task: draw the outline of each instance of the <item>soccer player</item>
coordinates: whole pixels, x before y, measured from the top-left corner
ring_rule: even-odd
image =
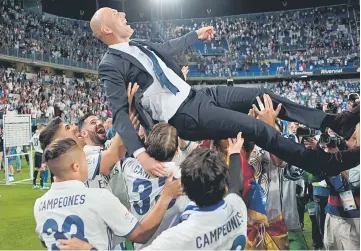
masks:
[[[184,161],[181,165],[181,178],[184,191],[191,201],[180,218],[181,223],[165,231],[156,238],[153,243],[143,250],[179,250],[190,249],[197,250],[201,249],[206,250],[243,250],[246,244],[247,226],[247,209],[243,201],[240,196],[243,189],[243,178],[240,172],[240,153],[244,141],[240,132],[235,142],[229,140],[230,164],[229,168],[219,154],[203,148],[195,149]]]
[[[39,140],[39,136],[41,131],[44,127],[44,125],[40,124],[39,124],[35,133],[32,137],[31,139],[31,143],[35,150],[35,161],[33,175],[33,183],[32,187],[34,188],[38,188],[43,189],[44,185],[44,179],[45,163],[43,163],[43,159],[42,157],[43,153],[43,149],[41,148]],[[39,171],[40,173],[40,187],[36,186],[37,175],[38,177]]]
[[[129,201],[132,214],[136,216],[138,220],[140,220],[147,216],[149,212],[154,206],[157,200],[163,191],[166,177],[153,177],[146,173],[136,158],[128,158],[123,161],[121,168],[125,179],[128,190]],[[180,169],[178,165],[172,161],[178,148],[178,139],[176,129],[168,124],[164,123],[160,123],[155,125],[149,134],[145,143],[147,153],[154,158],[162,163],[166,168],[168,173],[174,173],[174,178],[180,178]],[[136,249],[141,249],[148,245],[163,231],[178,224],[180,216],[189,202],[189,200],[186,196],[182,196],[171,202],[164,218],[157,231],[146,245],[135,244]]]
[[[93,155],[98,159],[96,161],[92,161],[92,163],[97,163],[101,153],[105,148],[105,144],[107,140],[106,129],[102,121],[98,119],[99,118],[92,114],[86,114],[79,120],[78,127],[80,137],[84,140],[85,144],[83,149],[88,159]],[[101,173],[92,180],[87,180],[87,187],[108,188],[122,203],[124,205],[129,209],[129,202],[126,189],[125,184],[124,178],[120,169],[120,163],[119,159],[114,159],[115,162],[113,166],[110,166],[111,170],[110,175],[104,175]]]
[[[172,176],[166,179],[166,184],[163,192],[153,210],[140,223],[119,201],[119,200],[106,189],[88,188],[83,183],[88,177],[87,161],[84,152],[73,139],[69,138],[56,140],[48,146],[44,153],[44,156],[50,170],[54,173],[55,179],[50,190],[40,198],[36,200],[34,207],[34,214],[36,222],[36,232],[44,245],[49,249],[57,249],[57,241],[62,239],[65,240],[69,238],[74,237],[89,243],[95,248],[99,250],[112,249],[112,239],[114,235],[122,236],[134,242],[145,243],[149,240],[156,230],[164,215],[171,200],[182,193],[180,181],[172,181]]]
[[[124,157],[126,150],[120,137],[117,133],[113,140],[113,143],[110,148],[104,151],[91,153],[86,156],[88,164],[88,179],[93,180],[100,174],[109,175],[115,163]],[[50,143],[56,139],[69,137],[73,139],[78,143],[82,149],[85,145],[84,139],[78,136],[78,129],[76,126],[63,123],[61,119],[58,117],[52,120],[45,128],[41,133],[39,138],[41,145],[42,149],[45,149]]]

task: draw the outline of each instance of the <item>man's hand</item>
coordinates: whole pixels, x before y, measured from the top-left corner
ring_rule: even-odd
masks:
[[[135,111],[135,110],[129,114],[130,120],[135,129],[138,130],[139,126],[140,126],[140,121],[138,119],[138,115]]]
[[[314,138],[310,138],[304,141],[305,148],[306,147],[308,149],[316,149],[317,147],[318,141]]]
[[[142,139],[147,137],[147,133],[145,129],[140,124],[138,132],[138,136]]]
[[[141,152],[137,157],[137,158],[145,171],[148,173],[153,175],[157,177],[162,177],[166,176],[166,171],[164,167],[161,163],[157,161],[153,158],[149,156],[146,152]]]
[[[207,27],[203,27],[197,30],[196,32],[198,36],[198,39],[202,40],[211,41],[213,39],[215,32],[213,26],[205,26]]]
[[[74,237],[71,239],[67,240],[63,239],[59,239],[57,245],[57,247],[61,250],[90,250],[94,247],[92,245],[86,242],[75,237]]]
[[[259,119],[272,126],[275,127],[275,121],[282,107],[282,104],[279,104],[276,110],[274,110],[273,105],[272,99],[269,95],[265,94],[263,97],[264,99],[264,105],[262,102],[260,98],[256,97],[260,109],[258,109],[256,105],[253,105],[254,110]]]
[[[183,74],[185,80],[187,80],[187,76],[189,71],[188,66],[183,66],[181,70]]]
[[[228,151],[230,155],[234,153],[240,153],[242,149],[244,142],[244,138],[242,138],[242,134],[243,133],[239,132],[236,139],[228,139],[229,145]]]
[[[172,172],[166,179],[164,190],[163,189],[162,196],[166,199],[172,200],[172,199],[180,196],[183,195],[183,190],[182,186],[181,181],[180,179],[176,180],[173,180],[173,178],[174,174]]]
[[[128,85],[127,92],[128,100],[129,110],[129,114],[134,113],[135,113],[135,108],[133,107],[132,106],[134,96],[137,91],[139,87],[137,83],[134,83],[133,87],[132,88],[132,83],[129,83]]]
[[[256,115],[254,109],[252,109],[254,108],[250,109],[248,115],[252,117],[256,118]]]

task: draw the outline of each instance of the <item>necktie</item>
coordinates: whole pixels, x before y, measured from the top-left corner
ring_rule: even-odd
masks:
[[[145,54],[150,58],[153,64],[153,67],[157,77],[161,84],[165,86],[175,95],[176,95],[179,90],[176,86],[171,83],[164,73],[164,72],[159,64],[159,63],[155,55],[149,50],[143,46],[132,41],[130,43],[131,46],[135,46],[137,47]]]

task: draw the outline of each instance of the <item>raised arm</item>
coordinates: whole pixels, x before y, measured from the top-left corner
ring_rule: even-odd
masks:
[[[266,94],[263,96],[264,104],[262,102],[260,98],[258,97],[256,98],[259,106],[259,110],[256,105],[253,105],[253,109],[259,120],[261,120],[266,123],[280,132],[279,128],[277,128],[276,123],[276,119],[281,109],[282,104],[279,104],[275,111],[272,100],[270,96]],[[278,167],[285,167],[286,163],[285,162],[274,155],[270,153],[270,159],[272,163]]]
[[[206,40],[210,41],[213,37],[215,32],[213,27],[211,26],[206,26],[208,27],[203,27],[195,31],[190,32],[178,38],[172,39],[162,44],[155,45],[162,49],[160,50],[166,51],[169,55],[173,56],[179,54],[187,48],[195,43],[198,39],[202,40]]]
[[[242,137],[242,133],[240,132],[235,140],[229,139],[229,145],[230,165],[229,163],[230,178],[229,193],[235,193],[241,197],[242,195],[244,184],[243,174],[241,172],[241,164],[240,153],[243,146],[244,140]]]
[[[123,158],[125,157],[126,151],[124,144],[118,133],[116,133],[115,138],[114,136],[113,141],[109,148],[101,153],[100,172],[101,174],[106,176],[110,174],[115,164]]]

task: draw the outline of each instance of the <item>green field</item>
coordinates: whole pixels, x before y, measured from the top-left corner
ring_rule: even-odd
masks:
[[[4,172],[0,172],[0,221],[1,225],[0,230],[0,250],[39,250],[44,249],[42,246],[35,233],[35,223],[33,215],[33,206],[36,199],[46,192],[38,189],[32,189],[30,180],[23,184],[19,184],[8,186],[4,186]],[[305,215],[305,237],[310,250],[312,249],[311,224],[307,212]],[[22,161],[22,173],[15,174],[15,181],[29,178],[29,168],[24,158]]]

